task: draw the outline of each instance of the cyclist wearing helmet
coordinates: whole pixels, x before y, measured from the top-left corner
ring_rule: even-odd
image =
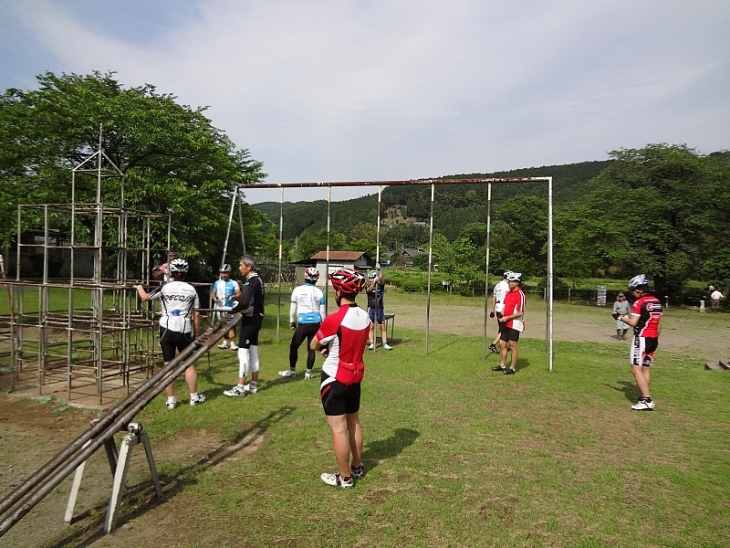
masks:
[[[289,359],[289,369],[278,372],[281,377],[292,378],[296,376],[296,365],[298,358],[298,350],[304,340],[307,339],[307,360],[305,376],[305,380],[311,379],[316,353],[310,347],[313,338],[319,329],[322,320],[325,316],[325,297],[321,289],[315,286],[319,278],[319,273],[316,268],[310,267],[305,270],[304,275],[305,284],[297,287],[292,291],[290,309],[290,329],[295,330],[290,344]]]
[[[187,261],[178,258],[171,261],[168,268],[171,281],[155,289],[148,294],[140,284],[136,288],[140,299],[144,302],[151,300],[160,300],[161,305],[160,330],[160,337],[159,342],[162,352],[165,367],[175,357],[176,351],[180,352],[192,343],[196,335],[200,330],[199,298],[194,287],[185,282],[189,268]],[[190,405],[197,405],[205,402],[205,394],[197,394],[197,372],[195,366],[191,365],[185,371],[185,378],[190,394]],[[174,392],[174,382],[166,387],[167,400],[166,405],[168,409],[173,409],[178,405]]]
[[[640,393],[637,403],[632,406],[632,410],[643,411],[654,411],[655,405],[650,393],[650,385],[651,369],[654,359],[654,354],[658,346],[658,341],[661,330],[661,321],[663,310],[661,301],[650,293],[648,278],[642,274],[632,278],[629,282],[628,289],[636,299],[633,305],[631,314],[622,316],[618,318],[635,329],[630,354],[631,369]]]
[[[173,260],[177,259],[178,254],[175,250],[170,250],[168,254],[167,261],[159,266],[155,267],[152,272],[152,276],[155,278],[159,278],[162,277],[164,282],[168,282],[172,280],[169,270],[169,265]]]
[[[363,446],[363,436],[359,418],[361,387],[364,371],[363,355],[370,325],[369,315],[355,303],[357,295],[363,288],[365,283],[363,275],[349,268],[342,268],[330,275],[338,310],[325,318],[310,345],[311,350],[321,350],[326,359],[322,367],[320,393],[324,412],[331,430],[338,471],[334,473],[322,473],[321,480],[326,484],[337,487],[350,488],[355,484],[353,478],[360,478],[365,474],[361,458]]]
[[[493,291],[493,296],[492,309],[490,313],[491,318],[496,318],[498,326],[497,333],[493,341],[489,346],[490,350],[495,353],[499,353],[498,345],[501,337],[502,324],[500,321],[504,307],[504,299],[506,295],[510,290],[507,278],[512,271],[508,270],[503,273],[503,279],[494,286]]]
[[[504,297],[504,307],[500,321],[502,325],[500,339],[500,365],[491,369],[495,371],[501,371],[506,375],[516,374],[516,367],[518,359],[518,340],[525,327],[524,316],[526,304],[526,297],[521,288],[522,279],[521,273],[509,272],[507,278],[510,290]],[[506,366],[508,349],[511,353],[511,362],[509,367]]]
[[[230,278],[232,268],[230,264],[224,264],[219,268],[220,277],[212,286],[211,295],[214,305],[214,324],[219,321],[221,314],[226,313],[231,311],[235,300],[241,296],[241,291],[238,282]],[[225,349],[237,350],[238,347],[235,342],[235,327],[228,332],[229,341],[224,339],[218,348]]]
[[[239,372],[238,384],[223,392],[226,397],[240,397],[257,392],[257,387],[260,364],[258,350],[258,337],[263,323],[265,290],[264,285],[256,270],[256,263],[252,256],[244,255],[239,261],[239,271],[247,280],[242,289],[242,296],[231,312],[236,313],[242,312],[242,316],[238,348]],[[249,370],[251,371],[251,384],[246,383]]]
[[[367,349],[374,350],[376,341],[375,332],[375,323],[377,323],[380,329],[382,345],[383,349],[392,351],[392,347],[388,344],[385,321],[384,304],[384,293],[385,287],[383,274],[378,262],[375,270],[371,270],[368,274],[368,280],[366,290],[368,301],[368,312],[371,322],[371,332],[369,338],[370,342]]]

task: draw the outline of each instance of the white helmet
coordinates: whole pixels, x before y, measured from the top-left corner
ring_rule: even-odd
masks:
[[[175,259],[170,262],[169,269],[171,274],[179,273],[186,274],[189,270],[189,266],[188,262],[182,259]]]
[[[521,278],[521,273],[515,272],[511,272],[511,270],[507,276],[508,281],[521,283],[522,279]]]
[[[308,267],[304,272],[304,276],[305,282],[312,283],[316,283],[320,275],[319,271],[313,267]]]
[[[643,287],[648,287],[649,283],[648,279],[644,274],[640,274],[631,278],[628,284],[628,290],[631,291]]]
[[[221,265],[219,272],[224,273],[230,273],[232,270],[232,268],[230,264],[224,263],[226,264]]]
[[[511,270],[505,270],[503,276],[505,277],[503,278],[508,278],[509,275],[513,273],[512,272]]]

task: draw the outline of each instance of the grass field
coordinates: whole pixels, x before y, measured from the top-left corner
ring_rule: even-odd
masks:
[[[483,339],[432,333],[427,356],[423,331],[397,328],[395,350],[368,353],[361,414],[365,438],[366,476],[349,492],[321,484],[319,474],[336,469],[329,434],[319,401],[317,381],[279,379],[276,371],[286,368],[290,332],[283,329],[280,343],[269,326],[261,337],[262,387],[257,395],[232,400],[221,395],[237,378],[235,354],[224,350],[213,350],[209,368],[206,361],[199,362],[200,388],[209,396],[206,405],[166,411],[162,395],[138,416],[149,433],[166,492],[161,504],[148,501],[149,477],[140,448],[118,531],[106,538],[99,535],[106,495],[90,496],[93,510],[71,529],[56,531],[39,546],[187,546],[388,547],[392,546],[437,547],[714,547],[729,546],[730,480],[730,374],[704,371],[704,361],[660,352],[652,383],[657,411],[642,413],[629,410],[637,395],[627,364],[625,344],[555,342],[556,369],[549,373],[543,340],[522,339],[518,374],[510,377],[489,371],[496,357],[482,359]],[[179,395],[185,399],[184,383],[177,381]],[[302,347],[298,370],[303,371],[304,351]],[[22,522],[10,535],[22,535]]]

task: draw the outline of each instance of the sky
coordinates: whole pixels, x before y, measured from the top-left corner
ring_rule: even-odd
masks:
[[[610,151],[656,143],[685,144],[703,154],[730,149],[730,1],[721,0],[346,0],[0,0],[0,88],[37,89],[36,75],[47,72],[85,74],[112,71],[125,87],[155,84],[159,93],[173,93],[181,104],[209,107],[205,114],[242,149],[248,149],[253,159],[263,162],[269,183],[401,180],[498,171],[607,159]],[[326,188],[285,190],[285,201],[327,199]],[[333,188],[333,202],[377,191],[373,187]],[[280,201],[280,190],[247,190],[247,202]]]

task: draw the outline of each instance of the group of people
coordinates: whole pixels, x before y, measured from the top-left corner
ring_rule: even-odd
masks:
[[[338,469],[333,473],[322,473],[321,480],[328,485],[351,489],[355,478],[362,478],[365,472],[362,461],[363,435],[359,420],[360,388],[364,373],[363,355],[367,347],[372,348],[374,323],[383,324],[383,278],[378,264],[368,284],[364,275],[353,269],[341,268],[329,276],[338,309],[327,317],[325,313],[325,295],[316,285],[320,273],[314,268],[305,269],[305,283],[292,291],[290,311],[290,327],[295,331],[290,346],[290,369],[279,372],[281,377],[295,377],[298,350],[304,340],[308,341],[306,379],[311,379],[317,350],[324,356],[320,386],[320,398],[332,435],[332,441]],[[211,288],[214,311],[220,321],[225,313],[242,313],[238,345],[235,340],[235,331],[231,330],[219,348],[236,350],[239,364],[237,384],[222,393],[229,397],[241,397],[257,392],[260,363],[258,349],[259,333],[263,324],[265,289],[252,257],[245,255],[239,260],[239,271],[246,281],[242,286],[230,278],[231,266],[227,264],[221,266],[218,279]],[[186,281],[190,265],[171,251],[168,261],[153,271],[155,277],[164,276],[165,283],[149,292],[141,285],[135,287],[142,302],[160,300],[160,341],[164,365],[168,365],[176,355],[190,345],[200,331],[200,302],[195,288]],[[184,371],[190,395],[189,405],[199,405],[205,401],[205,395],[197,392],[197,370],[193,364]],[[374,293],[375,304],[367,311],[357,306],[356,297],[367,285],[369,303]],[[166,389],[168,410],[176,408],[177,403],[172,382]],[[383,347],[390,350],[383,325]]]
[[[633,328],[633,336],[630,352],[631,370],[640,395],[631,409],[639,411],[650,411],[656,409],[650,390],[651,370],[661,331],[661,320],[663,313],[662,302],[650,292],[648,278],[642,274],[631,278],[628,284],[628,290],[635,299],[633,306],[629,304],[624,293],[619,292],[612,311],[616,324],[616,339],[626,340],[629,328]],[[503,275],[503,279],[494,286],[490,316],[498,321],[498,332],[489,347],[492,352],[499,353],[501,362],[491,370],[509,375],[515,374],[518,361],[518,343],[520,334],[524,332],[525,324],[524,318],[526,302],[526,298],[522,288],[522,274],[506,270]],[[507,364],[508,353],[512,353],[509,366]]]
[[[320,399],[331,433],[337,468],[335,472],[322,474],[321,479],[325,484],[346,489],[354,486],[355,479],[364,477],[365,472],[362,460],[363,434],[359,418],[361,389],[365,368],[363,357],[366,348],[373,348],[375,339],[375,323],[381,324],[384,349],[387,344],[382,313],[382,293],[377,294],[384,282],[379,268],[365,276],[354,269],[342,268],[328,276],[334,292],[337,308],[331,315],[325,316],[325,295],[316,285],[320,274],[315,268],[305,270],[305,283],[292,291],[290,311],[290,327],[294,332],[290,346],[290,369],[278,372],[281,377],[295,377],[298,348],[307,339],[307,363],[305,379],[311,379],[316,353],[320,352],[324,359],[320,379]],[[238,345],[230,332],[221,347],[237,350],[239,367],[237,384],[222,393],[229,397],[240,397],[257,393],[259,368],[258,339],[263,322],[265,289],[252,257],[245,255],[239,260],[239,271],[246,280],[242,287],[230,278],[231,266],[224,263],[220,270],[220,279],[214,283],[211,291],[217,313],[242,313]],[[616,305],[617,337],[625,338],[624,324],[635,329],[630,358],[632,370],[640,395],[632,410],[654,410],[655,405],[650,392],[650,373],[661,330],[662,304],[649,290],[647,276],[639,275],[629,281],[628,290],[637,299],[629,311],[623,304],[625,296],[620,294]],[[136,289],[142,301],[159,300],[161,304],[160,341],[165,366],[192,342],[200,329],[199,297],[194,287],[186,282],[189,266],[186,260],[175,257],[164,268],[169,281],[148,293],[140,284]],[[494,289],[491,317],[497,319],[499,330],[489,349],[500,354],[500,364],[491,370],[515,375],[518,361],[518,340],[525,327],[524,318],[526,303],[521,274],[507,270]],[[184,371],[190,395],[190,406],[205,403],[205,394],[198,393],[196,368],[193,364]],[[357,306],[356,296],[367,287],[369,311]],[[177,404],[172,383],[166,388],[168,409],[174,409]],[[507,357],[511,352],[511,360],[507,366]],[[374,305],[370,293],[375,293]]]

